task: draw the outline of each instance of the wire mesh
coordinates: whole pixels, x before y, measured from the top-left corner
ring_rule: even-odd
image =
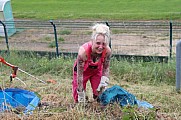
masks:
[[[112,33],[111,38],[111,42],[113,54],[132,55],[158,56],[169,56],[170,40],[170,30],[169,21],[128,21],[114,22],[110,21],[109,23]],[[21,20],[17,20],[12,22],[10,21],[6,22],[6,24],[15,24],[16,34],[9,36],[9,40],[10,50],[18,50],[41,51],[46,51],[55,52],[55,39],[54,34],[53,27],[49,21],[39,21]],[[91,26],[97,22],[102,23],[106,23],[103,21],[53,21],[56,26],[59,49],[59,52],[66,52],[73,53],[77,52],[79,47],[84,43],[91,39]],[[177,21],[173,21],[173,33],[172,37],[173,47],[173,55],[175,52],[175,46],[180,37],[181,23]],[[0,38],[1,45],[0,46],[1,49],[6,49],[4,38]]]

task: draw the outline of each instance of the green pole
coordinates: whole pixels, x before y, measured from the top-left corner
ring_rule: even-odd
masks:
[[[56,56],[59,57],[58,42],[57,37],[56,27],[52,20],[50,20],[50,23],[53,25],[55,38],[56,51]]]
[[[170,60],[172,57],[172,21],[170,21]]]
[[[112,47],[111,38],[110,37],[109,46],[111,49]],[[106,22],[106,24],[110,29],[110,26],[108,22]]]
[[[0,22],[2,25],[3,25],[5,37],[7,48],[8,53],[10,53],[9,49],[8,38],[6,27],[6,26],[1,20]]]

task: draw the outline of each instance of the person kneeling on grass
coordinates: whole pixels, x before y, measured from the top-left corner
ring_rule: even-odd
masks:
[[[75,103],[80,102],[85,102],[86,96],[85,98],[86,84],[89,79],[90,81],[93,94],[93,98],[96,99],[98,98],[99,91],[107,86],[109,81],[109,72],[111,53],[111,48],[109,47],[110,33],[109,27],[107,25],[100,23],[96,23],[92,28],[92,36],[90,41],[86,43],[85,43],[79,48],[78,55],[73,67],[73,77],[72,86],[73,96]]]

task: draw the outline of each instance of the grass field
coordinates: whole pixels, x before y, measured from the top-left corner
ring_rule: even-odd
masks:
[[[55,20],[59,19],[60,20],[64,19],[68,20],[72,19],[93,20],[169,20],[173,20],[178,19],[176,20],[181,20],[181,1],[179,0],[170,0],[172,1],[166,0],[104,0],[106,1],[100,0],[92,0],[94,1],[86,0],[43,0],[45,1],[39,0],[11,0],[13,12],[15,18],[23,19],[26,19],[51,20],[49,19]]]

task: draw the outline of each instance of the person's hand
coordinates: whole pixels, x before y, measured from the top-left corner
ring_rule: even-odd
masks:
[[[79,103],[85,102],[86,98],[85,96],[85,92],[83,91],[81,92],[77,91],[78,95],[78,102],[81,102]]]
[[[100,83],[97,89],[98,92],[101,92],[105,90],[109,83],[109,78],[105,76],[102,76],[101,79]]]

